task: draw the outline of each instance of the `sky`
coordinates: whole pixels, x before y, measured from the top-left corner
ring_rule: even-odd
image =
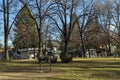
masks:
[[[0,17],[0,43],[3,43],[4,38],[2,37],[4,37],[3,34],[3,26],[1,20],[2,16],[1,16]],[[0,6],[2,4],[2,0],[0,0]],[[0,15],[1,15],[1,11],[0,13]],[[1,10],[1,7],[0,9]]]
[[[0,19],[0,44],[1,42],[4,46],[3,42],[4,44],[4,35],[3,31],[4,33],[3,20],[3,16],[1,15],[3,15],[0,11],[0,16],[1,14]],[[18,4],[21,2],[17,2],[19,3],[15,5],[17,6],[13,8],[12,11],[15,9],[18,10],[20,9],[20,5]],[[12,42],[9,38],[8,45],[12,45]],[[12,23],[12,20],[14,17],[13,15],[10,15],[10,19],[12,19],[10,20]],[[0,9],[1,11],[2,0],[0,0]],[[103,1],[105,0],[101,0],[99,1]],[[16,1],[18,0],[13,0]],[[51,1],[52,1],[53,0],[51,0]],[[98,0],[96,0],[96,1],[97,1]],[[111,1],[112,1],[113,0],[111,0]]]
[[[0,44],[1,42],[4,46],[4,26],[3,23],[4,25],[3,18],[3,12],[1,12],[2,8],[1,10],[2,2],[2,0],[0,0],[0,16],[1,14],[0,19]],[[11,10],[10,8],[10,13],[15,13],[13,14],[15,15],[11,14],[10,15],[10,19],[9,22],[10,20],[9,27],[13,21],[15,16],[13,16],[16,15],[19,10],[21,7],[20,1],[19,3],[17,0],[13,0],[16,1],[16,5],[15,2],[13,5],[15,6],[12,6]],[[12,46],[12,42],[9,38],[8,42],[8,46]],[[11,31],[10,34],[12,31],[11,29]],[[11,8],[11,5],[10,6]],[[13,25],[13,27],[14,27],[14,26]]]

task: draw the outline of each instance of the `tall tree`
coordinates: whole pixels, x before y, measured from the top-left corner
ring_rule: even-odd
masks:
[[[13,0],[4,0],[1,2],[3,2],[2,6],[3,10],[3,16],[4,30],[4,45],[5,55],[5,59],[8,60],[9,60],[8,46],[8,36],[12,27],[15,20],[18,14],[21,10],[19,8],[19,11],[16,10],[16,14],[12,15],[11,17],[15,16],[14,17],[12,20],[12,21],[11,23],[10,14],[11,14],[13,10],[12,11],[11,9],[11,5],[10,7],[11,4],[13,8],[14,6],[12,3],[15,1]],[[10,13],[10,9],[11,11]],[[16,1],[17,1],[18,0],[16,0]],[[14,12],[13,11],[13,13],[14,13]]]
[[[49,10],[48,8],[50,4],[50,2],[49,1],[39,0],[35,0],[34,2],[29,0],[23,1],[25,0],[20,0],[23,4],[24,5],[28,6],[29,8],[32,13],[32,14],[28,16],[32,16],[31,17],[34,21],[37,29],[38,35],[39,39],[38,37],[39,43],[39,51],[38,56],[41,56],[42,54],[42,35],[43,31],[42,33],[43,29],[43,21],[45,16]]]
[[[112,17],[113,15],[112,20],[114,23],[112,23],[112,25],[114,28],[114,30],[110,31],[115,35],[117,36],[113,39],[117,42],[116,43],[120,45],[120,38],[119,40],[120,36],[120,1],[115,0],[114,3],[112,15]]]
[[[56,5],[52,6],[53,7],[53,11],[51,13],[53,14],[49,15],[49,16],[52,21],[54,25],[54,26],[58,28],[62,36],[62,39],[63,51],[61,55],[61,58],[62,62],[67,62],[66,59],[68,56],[67,57],[68,46],[69,42],[68,44],[70,37],[70,36],[72,32],[75,22],[75,20],[73,23],[73,18],[74,16],[73,15],[75,11],[75,9],[78,4],[77,4],[79,0],[57,0],[59,1],[56,0],[52,2]]]
[[[85,57],[86,50],[85,43],[85,32],[86,28],[88,25],[89,21],[90,21],[92,20],[88,18],[93,14],[91,14],[93,9],[93,0],[88,0],[90,1],[84,0],[79,0],[81,1],[80,5],[78,9],[82,9],[79,11],[78,12],[78,18],[77,23],[79,28],[80,36],[81,44],[82,52],[82,56]]]
[[[51,5],[49,1],[45,0],[34,0],[34,2],[31,0],[20,0],[23,4],[24,5],[28,6],[30,10],[32,13],[33,14],[28,16],[32,16],[30,17],[34,20],[37,30],[39,39],[38,37],[38,40],[39,44],[38,42],[39,50],[37,55],[38,59],[39,57],[40,59],[43,54],[42,52],[42,48],[43,42],[42,44],[43,40],[42,42],[43,31],[42,33],[43,29],[43,22],[45,19],[46,21],[45,16],[49,11],[50,10],[52,10],[48,7]],[[42,70],[41,67],[41,60],[40,63],[40,72]]]
[[[79,30],[78,25],[76,22],[75,24],[71,34],[69,42],[68,47],[70,50],[71,51],[76,51],[81,49],[81,43]],[[73,20],[74,18],[73,22],[74,22],[77,16],[75,12],[73,16],[74,16]]]
[[[113,5],[113,1],[109,0],[104,0],[106,1],[99,3],[102,5],[98,5],[102,8],[100,9],[97,7],[95,8],[97,13],[99,16],[98,20],[99,18],[98,22],[99,20],[99,24],[101,24],[101,28],[105,35],[105,39],[106,45],[105,44],[108,55],[111,55],[111,49],[112,39],[110,38],[114,35],[112,35],[110,29],[111,31],[111,25],[113,21],[112,22],[112,17]]]
[[[98,22],[98,17],[96,16],[91,16],[88,18],[92,19],[90,20],[87,27],[86,28],[85,34],[86,40],[85,39],[86,44],[86,48],[89,50],[90,49],[96,49],[96,50],[100,48],[100,46],[101,46],[106,43],[104,43],[104,39],[105,37],[103,33],[102,34],[101,26]]]
[[[37,37],[38,33],[37,35],[37,31],[35,27],[35,23],[34,20],[28,15],[31,15],[31,13],[28,7],[27,6],[23,6],[22,10],[21,11],[17,17],[16,21],[15,22],[15,26],[17,27],[14,28],[15,34],[15,38],[13,44],[14,42],[14,45],[17,49],[22,48],[29,48],[32,47],[30,48],[37,47],[38,40]]]

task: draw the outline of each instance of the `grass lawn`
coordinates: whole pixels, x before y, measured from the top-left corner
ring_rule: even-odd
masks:
[[[49,64],[44,63],[42,64],[42,68],[43,72],[41,74],[39,71],[39,64],[34,60],[21,60],[17,61],[3,62],[1,60],[0,65],[0,80],[15,80],[19,79],[26,80],[120,80],[120,59],[118,58],[76,58],[70,63],[64,63],[64,64],[59,61],[58,63],[52,64],[52,72],[49,72]]]

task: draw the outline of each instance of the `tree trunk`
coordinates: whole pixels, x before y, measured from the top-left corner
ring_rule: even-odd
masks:
[[[108,46],[108,52],[110,56],[112,55],[111,52],[111,46],[109,40],[108,43],[109,41]]]
[[[7,5],[5,5],[5,0],[3,0],[3,9],[4,23],[4,44],[5,56],[5,60],[7,60],[8,62],[9,58],[8,47],[8,34],[9,20],[9,5],[8,0],[7,1]]]
[[[5,60],[8,61],[9,61],[9,57],[8,46],[8,39],[5,35],[5,41],[4,42],[5,46],[4,44],[5,48],[4,46],[5,54]]]
[[[41,34],[42,28],[42,9],[41,11],[42,4],[42,0],[40,0],[40,4],[39,2],[40,6],[38,9],[39,15],[39,22],[40,20],[38,29],[39,41],[39,49],[38,56],[42,56],[42,32]]]
[[[68,41],[65,40],[64,45],[64,54],[67,54],[67,49]]]
[[[41,56],[42,54],[42,45],[41,34],[39,34],[39,47],[38,56]]]
[[[82,46],[82,57],[85,57],[85,51],[86,53],[85,48],[84,40],[82,34],[82,33],[80,34]]]

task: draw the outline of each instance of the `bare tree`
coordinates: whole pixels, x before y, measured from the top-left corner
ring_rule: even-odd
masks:
[[[79,3],[80,6],[78,7],[82,10],[79,12],[78,13],[78,18],[77,23],[79,28],[80,36],[81,43],[82,47],[81,46],[82,50],[82,56],[85,57],[86,48],[85,45],[85,32],[86,28],[88,25],[89,21],[91,21],[91,19],[89,18],[91,15],[93,8],[93,0],[90,0],[86,2],[86,0],[80,0],[80,5]]]
[[[61,58],[62,62],[68,62],[64,60],[66,59],[64,58],[68,57],[67,55],[69,40],[71,34],[74,27],[76,21],[72,19],[74,18],[73,17],[75,10],[75,9],[78,4],[77,4],[79,0],[58,0],[58,1],[57,0],[53,1],[53,3],[54,5],[50,8],[53,8],[53,12],[52,10],[51,15],[48,15],[49,17],[52,21],[55,27],[57,27],[60,32],[62,36],[62,39],[63,51],[61,55]]]
[[[116,1],[111,0],[107,0],[102,3],[100,3],[100,2],[95,5],[97,7],[95,7],[97,14],[99,20],[98,20],[100,25],[101,25],[102,32],[104,33],[105,37],[106,38],[103,38],[105,41],[106,50],[109,55],[111,55],[111,47],[115,45],[117,44],[115,43],[119,44],[119,39],[117,38],[119,35],[117,31],[120,31],[118,30],[119,28],[119,1],[114,0]]]
[[[10,12],[10,8],[12,8],[13,4],[11,4],[15,1],[11,0],[3,0],[3,7],[2,5],[3,11],[3,18],[4,22],[3,20],[4,24],[4,43],[5,55],[5,59],[8,60],[9,60],[8,46],[8,36],[12,27],[17,16],[21,10],[16,11],[16,12],[17,13],[13,12],[14,13]],[[13,19],[11,23],[10,14],[14,14],[14,18]],[[11,5],[12,5],[12,6],[11,7]]]
[[[49,1],[50,0],[35,0],[33,1],[29,0],[23,1],[25,0],[20,0],[23,4],[23,5],[27,6],[32,14],[33,15],[28,15],[30,16],[31,16],[31,17],[34,21],[37,29],[39,40],[38,39],[39,44],[38,47],[39,45],[39,50],[37,55],[40,65],[40,73],[42,71],[42,67],[41,63],[43,55],[42,49],[43,51],[42,47],[43,43],[43,29],[45,26],[43,24],[44,20],[45,22],[46,20],[45,16],[48,14],[49,10],[52,10],[49,8],[51,4]],[[51,62],[49,63],[51,64]],[[49,66],[51,67],[51,65]]]
[[[114,3],[112,15],[112,19],[114,23],[111,23],[111,25],[112,25],[114,29],[110,31],[115,35],[116,36],[112,38],[119,44],[120,44],[120,38],[119,40],[120,36],[120,1],[117,1],[115,0]]]
[[[45,20],[45,16],[49,10],[48,8],[50,4],[49,1],[37,0],[34,1],[34,2],[30,0],[25,0],[27,1],[21,0],[20,0],[23,4],[24,5],[28,6],[30,10],[30,12],[33,14],[29,16],[31,16],[31,17],[34,21],[35,22],[39,37],[39,51],[38,56],[42,55],[42,37],[43,31],[42,33],[43,29],[43,21]]]

